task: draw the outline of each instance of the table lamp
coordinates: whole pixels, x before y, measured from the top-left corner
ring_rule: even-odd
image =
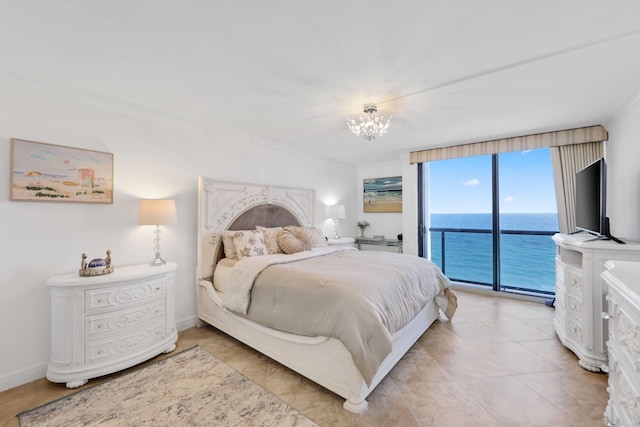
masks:
[[[156,225],[155,232],[154,244],[155,258],[151,263],[152,266],[163,266],[166,262],[161,258],[160,249],[160,225],[164,225],[177,224],[177,220],[176,205],[174,200],[145,199],[139,201],[139,216],[138,225]]]
[[[335,232],[335,239],[340,239],[339,228],[339,219],[346,217],[345,209],[344,205],[333,205],[328,207],[328,213],[330,218],[333,218],[334,222]]]

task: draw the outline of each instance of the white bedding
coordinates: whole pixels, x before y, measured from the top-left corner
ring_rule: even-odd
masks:
[[[218,276],[218,268],[222,266],[220,261],[214,274],[214,287],[218,290],[223,293],[221,297],[223,307],[229,310],[239,313],[246,314],[250,303],[250,294],[255,278],[267,267],[271,265],[287,263],[319,256],[344,249],[351,250],[358,250],[354,248],[329,247],[315,248],[310,251],[305,251],[292,254],[276,254],[243,258],[237,261],[231,269],[224,267]]]
[[[392,348],[392,334],[412,319],[426,303],[434,299],[449,318],[455,310],[455,295],[449,291],[450,282],[433,264],[424,259],[413,256],[330,247],[288,255],[274,255],[246,258],[238,261],[232,269],[224,268],[215,274],[215,288],[224,290],[220,295],[224,307],[270,328],[308,336],[322,335],[339,339],[352,354],[354,362],[368,383]]]

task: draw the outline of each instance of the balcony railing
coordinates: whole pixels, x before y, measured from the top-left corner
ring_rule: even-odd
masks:
[[[554,295],[555,263],[555,246],[551,240],[535,241],[524,236],[553,236],[558,231],[520,230],[500,230],[501,240],[501,248],[500,263],[501,269],[500,290],[529,293],[544,295]],[[484,285],[492,287],[493,275],[493,250],[491,246],[491,239],[482,240],[474,239],[457,239],[457,248],[452,244],[454,252],[450,261],[456,265],[452,274],[447,274],[447,233],[455,233],[484,234],[491,235],[492,229],[449,228],[433,227],[428,230],[432,233],[432,250],[437,248],[437,242],[433,240],[434,233],[440,233],[440,268],[451,280],[462,282]],[[475,269],[474,278],[454,277],[463,270],[470,271]],[[505,239],[505,235],[513,237]]]

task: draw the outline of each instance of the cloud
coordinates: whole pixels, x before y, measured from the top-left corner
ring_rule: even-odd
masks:
[[[464,185],[470,186],[474,186],[479,184],[481,182],[476,178],[472,178],[464,183]]]
[[[507,196],[507,197],[503,199],[504,202],[509,203],[515,202],[515,199],[512,197],[511,196]]]

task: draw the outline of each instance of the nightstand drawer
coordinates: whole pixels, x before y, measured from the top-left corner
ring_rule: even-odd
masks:
[[[85,312],[88,314],[106,311],[112,309],[120,309],[147,301],[157,297],[163,297],[165,290],[165,285],[162,278],[157,278],[132,285],[99,289],[89,289],[85,291]]]
[[[85,338],[90,339],[99,338],[111,334],[132,329],[149,322],[165,317],[165,299],[159,299],[158,301],[148,304],[129,309],[86,316],[85,321]]]
[[[116,335],[111,337],[98,340],[87,341],[85,347],[85,363],[105,362],[112,358],[115,359],[130,352],[135,352],[137,349],[147,347],[157,341],[161,340],[164,336],[165,325],[163,319],[143,328],[127,334]]]

